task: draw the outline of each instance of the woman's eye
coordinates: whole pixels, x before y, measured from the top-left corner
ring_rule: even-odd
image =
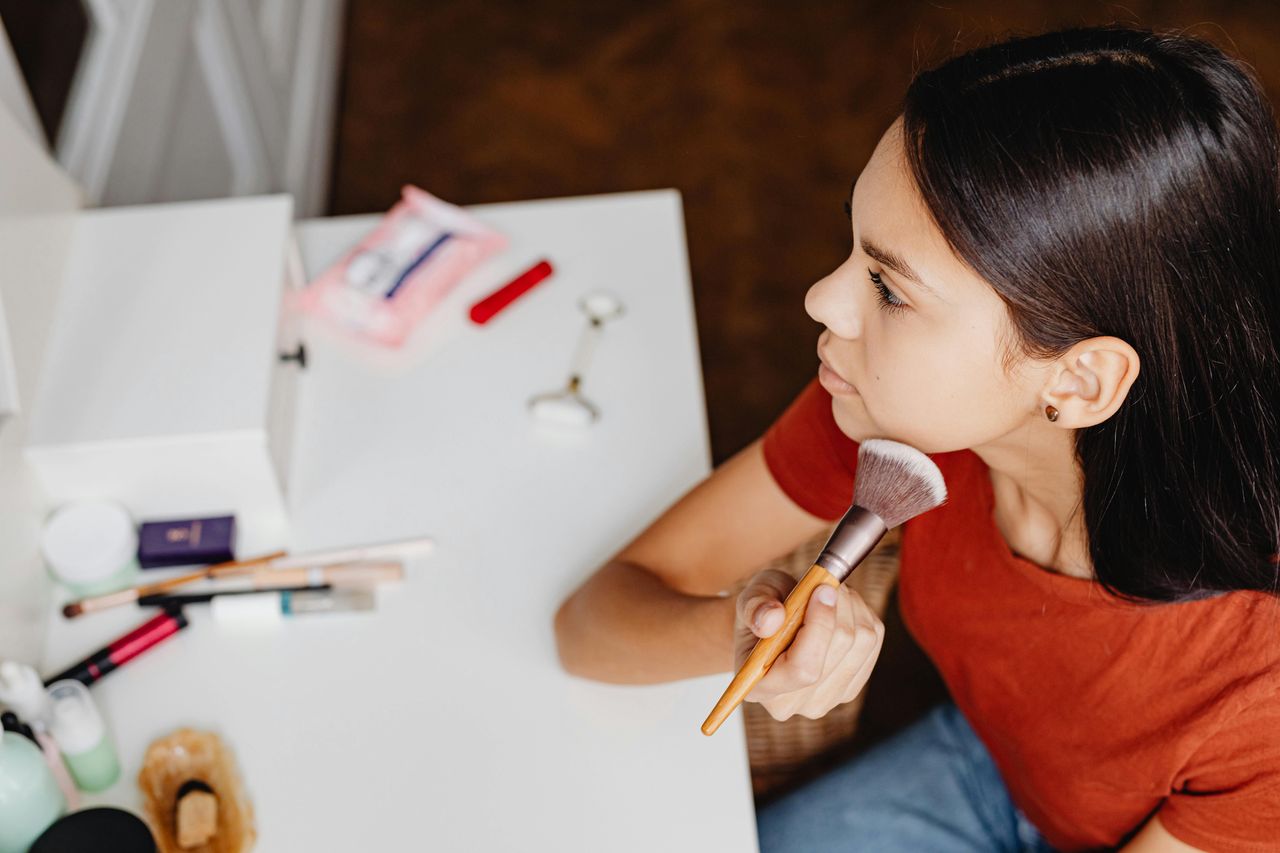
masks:
[[[871,282],[877,291],[880,304],[887,312],[893,313],[907,309],[906,303],[902,302],[883,282],[881,274],[867,270]]]
[[[893,313],[906,310],[908,306],[892,291],[883,283],[881,275],[868,269],[867,272],[871,282],[877,291],[879,303],[886,312]],[[852,212],[851,203],[847,198],[843,203],[843,208],[848,218],[852,221]]]

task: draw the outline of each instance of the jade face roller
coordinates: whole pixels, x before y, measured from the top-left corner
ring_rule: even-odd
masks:
[[[571,364],[569,379],[564,389],[536,395],[528,403],[532,416],[542,422],[574,426],[587,426],[600,418],[600,410],[580,392],[583,378],[606,322],[621,317],[625,310],[617,297],[598,290],[586,295],[577,304],[587,319],[587,324],[579,338]]]

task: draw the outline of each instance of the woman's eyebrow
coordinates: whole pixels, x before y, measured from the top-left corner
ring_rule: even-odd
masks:
[[[859,240],[864,253],[908,281],[913,283],[931,295],[943,302],[947,301],[933,288],[925,283],[904,259],[895,252],[883,248],[861,236]],[[849,200],[845,203],[851,212],[853,197],[857,182],[856,177],[851,183]]]
[[[894,272],[901,277],[913,283],[935,297],[941,299],[940,295],[920,278],[906,261],[901,256],[890,250],[878,246],[864,237],[860,237],[860,241],[863,252],[880,264]]]

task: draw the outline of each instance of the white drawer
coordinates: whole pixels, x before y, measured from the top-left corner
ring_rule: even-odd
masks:
[[[271,370],[268,439],[270,456],[283,492],[288,493],[290,466],[296,428],[296,415],[299,377],[308,365],[308,351],[304,340],[302,318],[295,310],[282,310],[279,315],[273,365]],[[283,291],[287,298],[306,285],[307,281],[296,239],[291,230],[287,240],[284,273]],[[285,305],[292,301],[286,298]]]
[[[287,533],[285,494],[298,362],[280,359],[300,346],[293,325],[283,310],[292,206],[287,195],[88,211],[80,215],[32,412],[26,452],[52,502],[107,496],[121,501],[138,517],[151,518],[231,512],[238,516],[242,552],[282,543]]]

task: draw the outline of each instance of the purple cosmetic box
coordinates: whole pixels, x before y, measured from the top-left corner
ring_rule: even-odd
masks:
[[[219,563],[234,560],[235,535],[235,516],[222,516],[212,518],[147,522],[142,524],[139,533],[138,562],[143,569],[172,566]]]

